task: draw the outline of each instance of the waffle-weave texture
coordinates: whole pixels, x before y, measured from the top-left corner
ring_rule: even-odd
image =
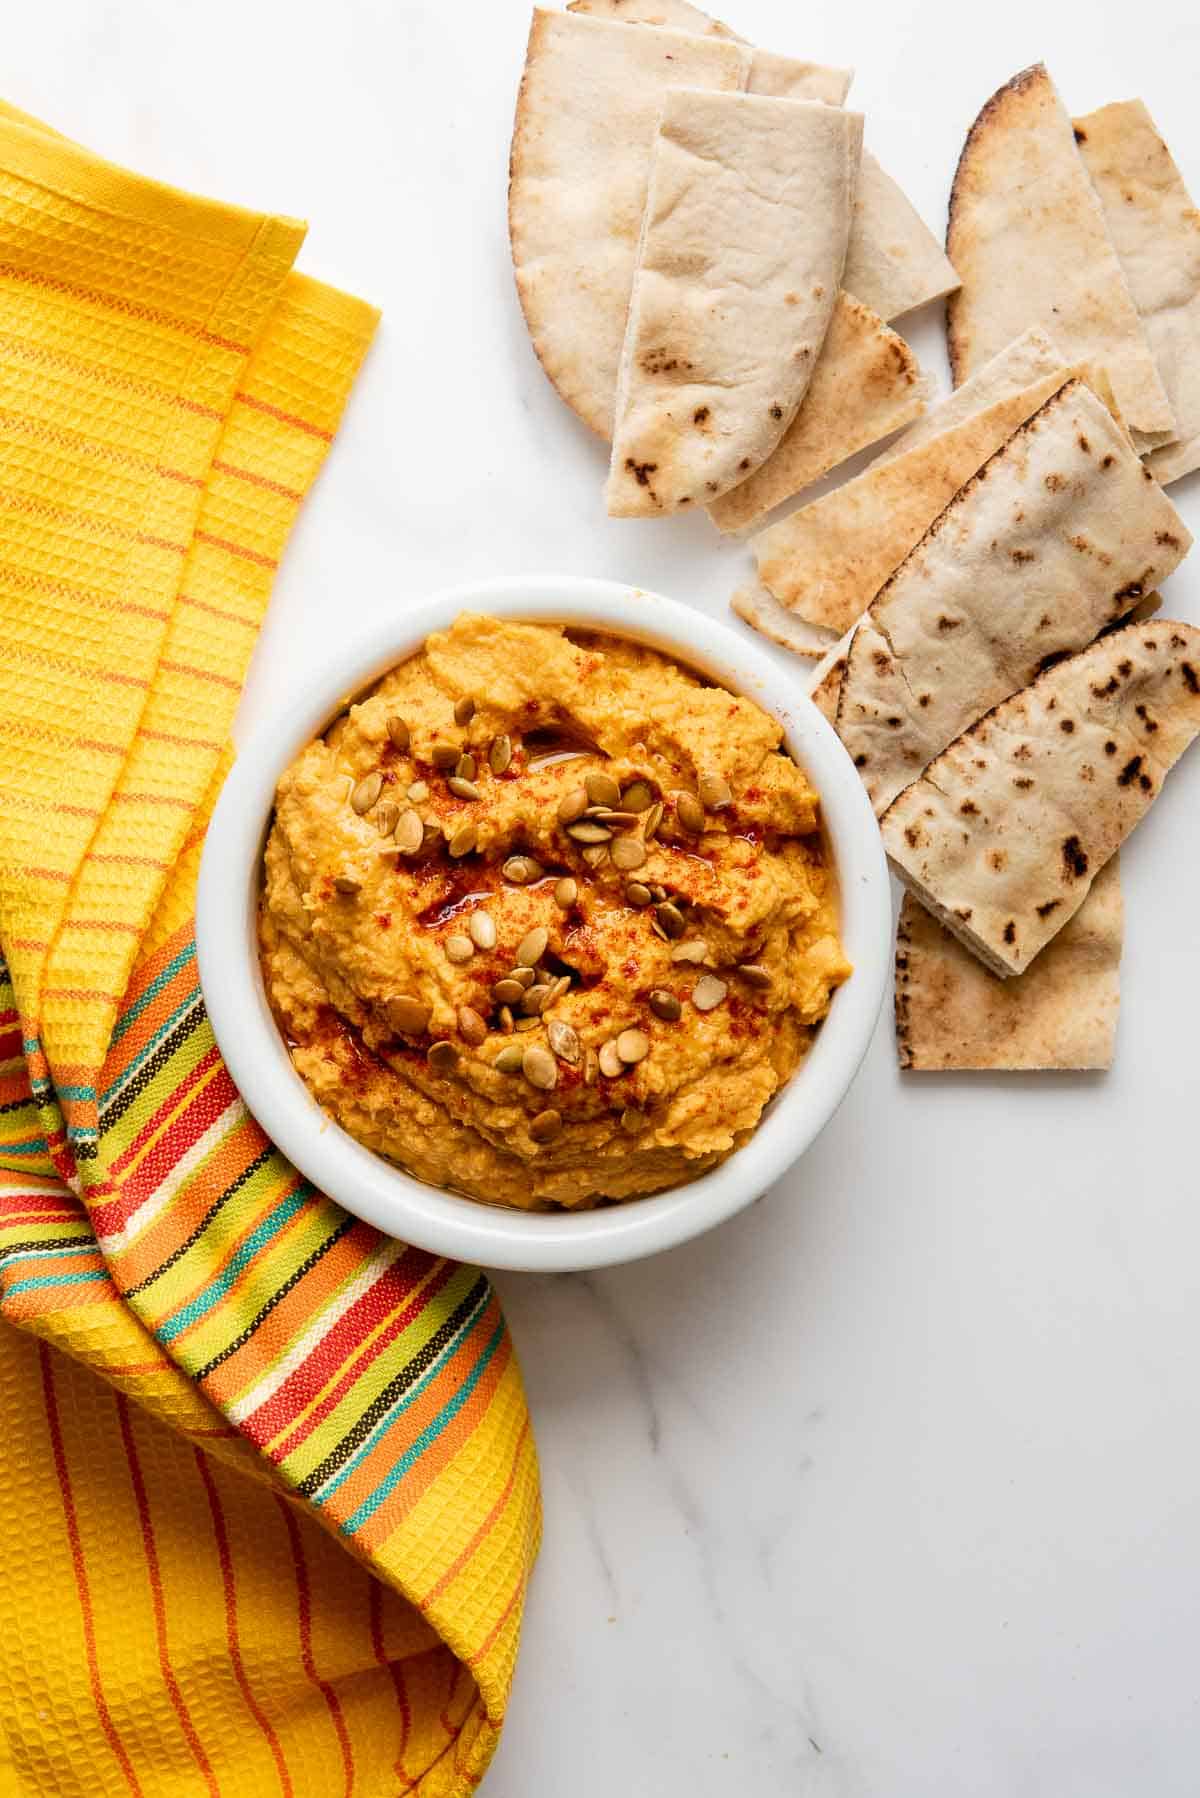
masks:
[[[0,1318],[0,1448],[6,1479],[0,1551],[11,1580],[0,1632],[0,1787],[21,1794],[428,1794],[468,1792],[486,1770],[504,1713],[539,1522],[536,1458],[518,1370],[494,1297],[482,1275],[380,1236],[313,1191],[265,1139],[234,1090],[211,1035],[196,981],[191,915],[203,829],[229,761],[229,728],[278,562],[299,506],[322,464],[377,320],[371,307],[293,272],[302,226],[183,195],[115,168],[10,109],[0,111]]]

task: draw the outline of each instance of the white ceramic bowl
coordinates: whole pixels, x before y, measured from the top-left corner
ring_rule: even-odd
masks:
[[[655,594],[602,580],[540,576],[482,581],[442,592],[396,619],[378,622],[314,673],[305,689],[243,748],[221,794],[208,832],[199,882],[196,929],[201,983],[217,1042],[244,1100],[267,1133],[318,1188],[384,1231],[439,1254],[497,1267],[538,1271],[578,1270],[629,1261],[686,1241],[751,1204],[808,1148],[849,1088],[872,1035],[891,962],[890,888],[878,828],[859,777],[837,736],[802,692],[799,674],[782,668],[760,647],[705,615]],[[255,914],[262,854],[278,778],[300,749],[356,696],[464,610],[597,629],[655,646],[757,703],[780,720],[789,749],[819,792],[839,879],[841,937],[855,972],[836,994],[805,1063],[769,1106],[750,1141],[722,1165],[687,1186],[643,1199],[575,1214],[528,1213],[492,1207],[420,1183],[356,1142],[320,1111],[293,1067],[267,1005],[256,952]]]

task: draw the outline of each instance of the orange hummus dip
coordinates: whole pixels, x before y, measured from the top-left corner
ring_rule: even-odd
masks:
[[[304,749],[281,778],[266,854],[260,911],[261,962],[267,993],[297,1069],[319,1104],[356,1139],[424,1181],[494,1204],[538,1210],[625,1200],[681,1184],[718,1164],[750,1136],[769,1100],[797,1069],[848,967],[838,939],[835,888],[814,790],[782,750],[780,726],[754,703],[708,683],[668,657],[623,640],[463,614]]]

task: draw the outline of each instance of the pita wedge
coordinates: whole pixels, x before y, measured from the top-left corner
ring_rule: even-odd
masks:
[[[676,89],[667,92],[656,142],[619,377],[607,503],[612,516],[654,516],[709,501],[751,474],[772,454],[794,418],[811,380],[840,287],[861,138],[861,116],[815,102]]]
[[[887,321],[952,292],[959,279],[944,251],[898,185],[868,151],[863,152],[844,281],[847,290]],[[820,99],[831,105],[842,105],[850,84],[850,73],[776,56],[770,52],[754,50],[747,91],[783,97]],[[569,9],[626,23],[729,36],[729,29],[684,0],[573,0]]]
[[[1033,684],[988,713],[936,759],[896,800],[881,820],[882,839],[896,871],[921,902],[994,972],[1002,976],[1021,974],[1080,908],[1096,876],[1150,807],[1168,771],[1200,732],[1200,630],[1186,624],[1160,619],[1126,625],[1043,674]]]
[[[907,344],[870,309],[844,291],[837,297],[823,347],[802,405],[778,446],[759,469],[709,506],[710,515],[723,532],[743,530],[854,455],[914,421],[924,411],[926,384],[916,357]]]
[[[900,1068],[918,1071],[981,1070],[1102,1070],[1112,1066],[1120,1001],[1120,965],[1125,921],[1117,854],[1099,872],[1085,902],[1024,973],[1003,981],[991,973],[910,895],[906,895],[900,912],[895,963],[895,1027]]]
[[[594,431],[608,438],[656,126],[664,95],[675,85],[736,92],[745,86],[751,53],[737,42],[689,34],[634,30],[599,19],[535,9],[515,120],[510,169],[509,224],[517,289],[535,351],[561,396]]]
[[[1135,100],[1107,106],[1074,122],[1081,159],[1103,206],[1106,223],[1146,334],[1174,414],[1178,441],[1150,452],[1146,463],[1164,485],[1200,468],[1200,215],[1167,148],[1143,102]]]
[[[962,382],[1020,332],[1034,325],[1045,325],[1070,360],[1091,361],[1107,368],[1120,409],[1140,449],[1144,438],[1174,432],[1173,415],[1096,196],[1076,147],[1072,124],[1044,66],[1036,65],[1016,77],[988,101],[973,125],[960,158],[951,195],[947,249],[963,283],[947,304],[949,348],[954,383]]]
[[[1067,377],[1063,358],[1045,334],[1033,330],[1002,352],[949,399],[925,414],[858,477],[794,512],[753,539],[759,577],[767,588],[808,622],[840,633],[850,627],[961,487]]]
[[[1099,399],[1077,379],[1060,388],[965,485],[877,596],[853,637],[836,725],[879,815],[969,724],[1033,680],[1048,664],[1083,648],[1154,590],[1178,565],[1192,543],[1189,531]]]

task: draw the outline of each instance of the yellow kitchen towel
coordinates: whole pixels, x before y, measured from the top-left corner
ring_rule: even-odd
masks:
[[[292,272],[302,226],[185,196],[111,166],[10,108],[0,110],[0,1319],[0,1445],[6,1488],[0,1547],[9,1581],[0,1637],[0,1790],[36,1794],[455,1794],[479,1784],[503,1719],[539,1522],[536,1460],[518,1369],[494,1297],[482,1275],[381,1237],[314,1192],[260,1133],[222,1067],[196,985],[191,913],[202,832],[229,760],[228,731],[277,563],[300,504],[321,465],[377,320],[372,308]]]

